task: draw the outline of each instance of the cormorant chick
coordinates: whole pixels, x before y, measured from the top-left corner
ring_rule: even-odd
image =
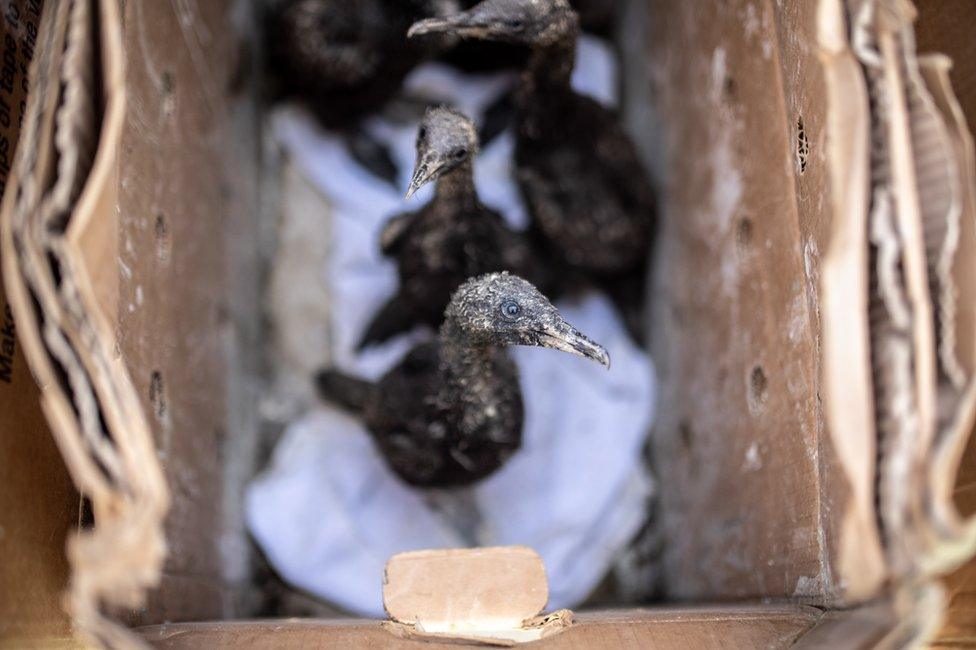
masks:
[[[316,381],[321,395],[359,414],[389,465],[404,481],[417,486],[439,487],[472,484],[497,470],[520,446],[524,415],[517,369],[504,348],[512,345],[542,346],[593,359],[609,368],[610,360],[607,351],[571,326],[539,291],[525,280],[505,272],[485,275],[467,281],[453,294],[437,339],[414,347],[403,360],[374,384],[331,370],[320,371]]]
[[[417,212],[400,214],[391,218],[380,235],[381,251],[396,260],[400,285],[398,291],[378,312],[367,327],[358,347],[382,342],[419,324],[426,324],[434,328],[439,325],[452,294],[467,278],[489,272],[507,270],[524,276],[539,285],[544,264],[537,262],[523,236],[509,229],[501,215],[480,203],[473,181],[473,160],[478,152],[478,135],[470,119],[451,109],[440,107],[427,110],[417,134],[415,170],[407,192],[407,198],[428,182],[437,180],[436,196]]]
[[[580,19],[566,0],[485,0],[471,9],[446,18],[429,18],[411,26],[409,36],[441,33],[531,46],[532,52],[515,96],[518,119],[516,158],[519,183],[533,219],[533,228],[554,258],[559,259],[571,270],[580,272],[612,288],[621,283],[631,285],[643,278],[651,244],[655,215],[653,195],[644,169],[615,112],[574,91],[570,84]],[[619,302],[624,291],[610,293]],[[625,316],[633,305],[622,305]],[[640,296],[641,290],[627,289]]]
[[[323,123],[331,128],[347,126],[380,107],[395,95],[407,73],[427,55],[447,44],[434,41],[412,42],[404,36],[410,24],[422,18],[447,14],[459,8],[455,0],[279,0],[267,8],[266,31],[272,73],[283,81],[284,91],[305,100]]]
[[[466,71],[483,71],[522,67],[528,57],[528,46],[484,41],[462,41],[445,55],[445,59],[450,63]],[[610,35],[617,21],[618,0],[570,0],[571,5],[579,14],[581,25],[584,31],[606,37]],[[460,9],[470,9],[481,0],[460,0]]]

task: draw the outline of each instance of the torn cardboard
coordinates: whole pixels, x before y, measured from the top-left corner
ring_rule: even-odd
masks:
[[[77,525],[80,503],[38,402],[39,391],[32,377],[16,334],[16,324],[5,294],[0,287],[0,443],[0,558],[0,647],[26,647],[36,639],[47,641],[70,638],[70,622],[60,603],[68,581],[69,567],[64,552],[66,538]],[[42,3],[38,0],[20,0],[5,3],[0,16],[0,31],[4,52],[3,72],[0,78],[0,183],[6,182],[18,141],[28,87],[28,69],[35,48]]]
[[[2,247],[3,277],[26,357],[41,389],[41,404],[77,488],[90,502],[95,523],[70,538],[67,553],[73,570],[65,602],[79,630],[92,641],[115,647],[136,644],[136,638],[103,616],[102,606],[138,606],[157,579],[165,551],[161,522],[167,508],[167,493],[142,410],[115,345],[116,258],[117,150],[124,109],[124,89],[117,3],[77,0],[46,4],[31,74],[34,83],[24,119],[23,134],[2,207]]]
[[[837,2],[823,2],[821,36],[835,116],[849,116],[834,126],[832,145],[836,233],[823,277],[826,305],[828,395],[837,396],[871,386],[876,428],[872,428],[862,399],[851,405],[844,396],[828,404],[834,438],[860,502],[851,504],[866,513],[875,489],[879,506],[876,523],[881,536],[887,576],[859,565],[867,548],[863,534],[875,528],[866,517],[843,530],[841,570],[868,594],[883,587],[898,592],[904,607],[930,615],[917,619],[919,629],[939,618],[941,592],[924,584],[969,558],[976,546],[972,525],[955,508],[952,491],[976,412],[976,386],[973,382],[973,328],[969,314],[976,297],[972,280],[958,272],[973,265],[972,143],[949,85],[945,59],[916,57],[912,25],[917,13],[909,1],[849,1],[846,22]],[[848,373],[853,356],[855,371],[864,358],[863,327],[856,327],[866,312],[870,354],[871,382],[853,379]],[[857,132],[859,87],[867,87],[870,111],[870,148]],[[876,474],[871,471],[869,451],[876,444],[879,451]],[[853,52],[858,67],[843,66]],[[849,29],[849,49],[842,35]],[[916,600],[905,594],[926,594]],[[871,174],[862,173],[866,161]]]

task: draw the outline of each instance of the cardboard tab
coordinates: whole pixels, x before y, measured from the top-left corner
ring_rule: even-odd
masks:
[[[565,610],[537,619],[548,599],[548,587],[543,562],[535,550],[522,546],[431,550],[403,553],[393,556],[386,565],[383,590],[384,607],[397,625],[387,627],[398,636],[455,637],[477,642],[507,645],[517,642],[536,640],[555,630],[563,629],[572,621],[572,613]]]

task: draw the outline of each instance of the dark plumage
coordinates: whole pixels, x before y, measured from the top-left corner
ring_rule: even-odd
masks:
[[[297,96],[305,101],[325,125],[335,127],[351,124],[367,113],[379,108],[398,91],[406,74],[429,53],[446,45],[440,37],[416,42],[406,39],[405,32],[411,23],[422,18],[441,15],[457,10],[456,0],[355,0],[351,1],[319,0],[279,0],[269,6],[266,16],[266,37],[272,72],[281,82],[285,93]]]
[[[360,414],[390,467],[407,482],[419,486],[453,486],[473,483],[497,470],[520,445],[524,414],[517,369],[503,348],[513,345],[543,346],[590,358],[609,367],[608,352],[568,324],[551,304],[530,282],[508,273],[494,273],[469,280],[456,291],[448,307],[437,340],[414,347],[403,360],[376,383],[368,383],[329,369],[320,373],[316,380],[322,396]]]
[[[495,70],[509,68],[522,67],[528,58],[529,50],[524,44],[517,44],[483,41],[461,41],[445,55],[445,59],[463,70],[474,71]],[[618,0],[571,0],[570,4],[579,13],[582,30],[603,36],[609,36],[616,24],[618,9]],[[481,0],[460,0],[460,9],[469,9]]]
[[[606,36],[611,34],[617,22],[620,0],[571,0],[572,7],[578,12],[583,30],[589,32]]]
[[[600,283],[639,282],[643,278],[651,244],[655,215],[653,195],[644,169],[615,112],[572,90],[570,82],[579,27],[579,17],[565,0],[485,0],[471,9],[446,18],[431,18],[416,23],[410,30],[410,36],[443,33],[531,46],[532,52],[515,96],[518,119],[516,158],[519,184],[531,212],[535,233],[549,250],[570,271],[581,273]],[[626,292],[641,295],[643,290]]]
[[[495,271],[509,270],[539,284],[544,264],[537,262],[522,235],[509,229],[501,215],[480,203],[473,181],[473,160],[478,151],[478,140],[474,126],[468,118],[453,110],[441,107],[428,110],[418,131],[416,165],[407,196],[429,182],[437,180],[436,196],[417,212],[400,214],[390,219],[379,238],[383,254],[396,259],[400,283],[398,291],[376,315],[366,329],[359,347],[381,342],[418,324],[438,327],[454,290],[469,277]]]

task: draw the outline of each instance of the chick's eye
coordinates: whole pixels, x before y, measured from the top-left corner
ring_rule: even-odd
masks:
[[[467,150],[462,148],[463,149],[458,149],[453,152],[453,155],[456,160],[460,160],[464,158],[467,154]]]
[[[502,308],[502,312],[505,317],[509,319],[513,319],[518,317],[521,312],[521,307],[515,302],[510,301],[503,303]]]
[[[425,139],[426,135],[426,130],[424,127],[420,127],[419,131],[418,132],[418,139],[421,140]]]
[[[523,24],[520,19],[510,19],[506,21],[507,26],[513,29],[521,29]]]

